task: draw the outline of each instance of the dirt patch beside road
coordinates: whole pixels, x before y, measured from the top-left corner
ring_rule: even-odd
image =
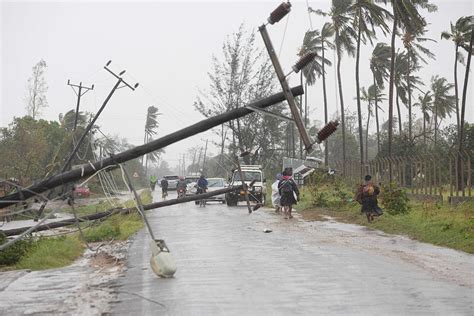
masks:
[[[117,299],[117,294],[114,289],[117,278],[121,276],[124,270],[125,259],[129,246],[129,241],[117,241],[109,243],[95,243],[89,244],[93,250],[86,250],[83,257],[70,266],[58,269],[53,269],[41,271],[31,271],[27,270],[6,272],[0,273],[0,299],[2,303],[0,307],[0,314],[4,315],[29,314],[53,314],[76,315],[99,315],[110,312],[111,303]]]

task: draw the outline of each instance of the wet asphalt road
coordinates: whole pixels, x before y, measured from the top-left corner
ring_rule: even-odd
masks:
[[[244,206],[231,208],[220,204],[213,204],[203,208],[187,203],[149,212],[149,219],[157,237],[165,239],[178,265],[178,271],[173,279],[161,279],[156,277],[149,266],[150,252],[148,244],[149,238],[144,229],[137,235],[130,249],[126,274],[120,281],[119,298],[112,314],[123,315],[314,315],[328,314],[345,315],[349,314],[364,315],[474,315],[474,294],[473,285],[474,256],[413,241],[406,238],[366,231],[353,225],[343,225],[320,222],[306,223],[300,219],[286,220],[268,210],[260,210],[249,216]],[[265,228],[271,229],[272,233],[263,233]],[[371,240],[378,242],[372,246],[367,242]]]

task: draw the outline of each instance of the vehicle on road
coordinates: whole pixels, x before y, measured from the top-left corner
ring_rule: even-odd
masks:
[[[90,196],[90,190],[88,186],[86,185],[82,186],[76,186],[74,190],[74,195],[76,198],[81,197],[82,197],[86,198]]]
[[[244,182],[248,185],[255,180],[254,184],[248,188],[249,198],[250,201],[260,203],[264,205],[266,197],[266,180],[261,165],[242,165],[241,168],[242,173]],[[239,201],[245,201],[245,191],[243,190],[234,192],[230,192],[225,195],[225,200],[228,206],[236,206]],[[234,169],[230,184],[234,186],[241,185],[242,181],[238,170]]]
[[[210,192],[222,189],[228,186],[227,181],[223,178],[210,178],[206,179],[208,180],[207,192]],[[215,201],[223,203],[226,203],[225,194],[221,194],[211,197],[207,198],[206,201]],[[193,192],[196,192],[197,187],[195,187]],[[196,205],[198,205],[199,201],[196,201]]]
[[[176,188],[179,180],[179,176],[175,175],[165,175],[164,177],[168,182],[168,188]]]
[[[185,180],[187,184],[187,188],[186,193],[187,196],[191,196],[196,194],[196,184],[200,176],[201,175],[189,175],[185,177]]]
[[[178,188],[177,191],[178,198],[184,198],[186,194],[186,190],[183,188]]]

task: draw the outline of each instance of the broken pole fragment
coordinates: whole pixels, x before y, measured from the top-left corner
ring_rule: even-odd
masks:
[[[91,164],[86,164],[81,168],[75,169],[55,175],[20,191],[0,198],[0,209],[10,206],[22,201],[22,193],[25,200],[38,194],[67,183],[75,181],[92,175],[96,172],[106,167],[131,160],[151,152],[165,147],[192,136],[206,131],[234,119],[239,118],[254,112],[246,107],[241,107],[207,119],[206,119],[187,127],[143,145],[135,147],[110,157]],[[285,94],[281,92],[273,95],[250,104],[250,106],[261,108],[265,108],[285,100]],[[302,86],[298,86],[290,89],[293,96],[302,95],[304,91]]]

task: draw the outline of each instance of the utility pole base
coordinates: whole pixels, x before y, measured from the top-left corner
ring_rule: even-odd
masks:
[[[164,243],[164,240],[159,240],[154,240],[150,241],[150,246],[152,251],[152,255],[150,259],[150,264],[153,271],[157,276],[164,278],[172,278],[177,270],[177,267],[173,257]]]

